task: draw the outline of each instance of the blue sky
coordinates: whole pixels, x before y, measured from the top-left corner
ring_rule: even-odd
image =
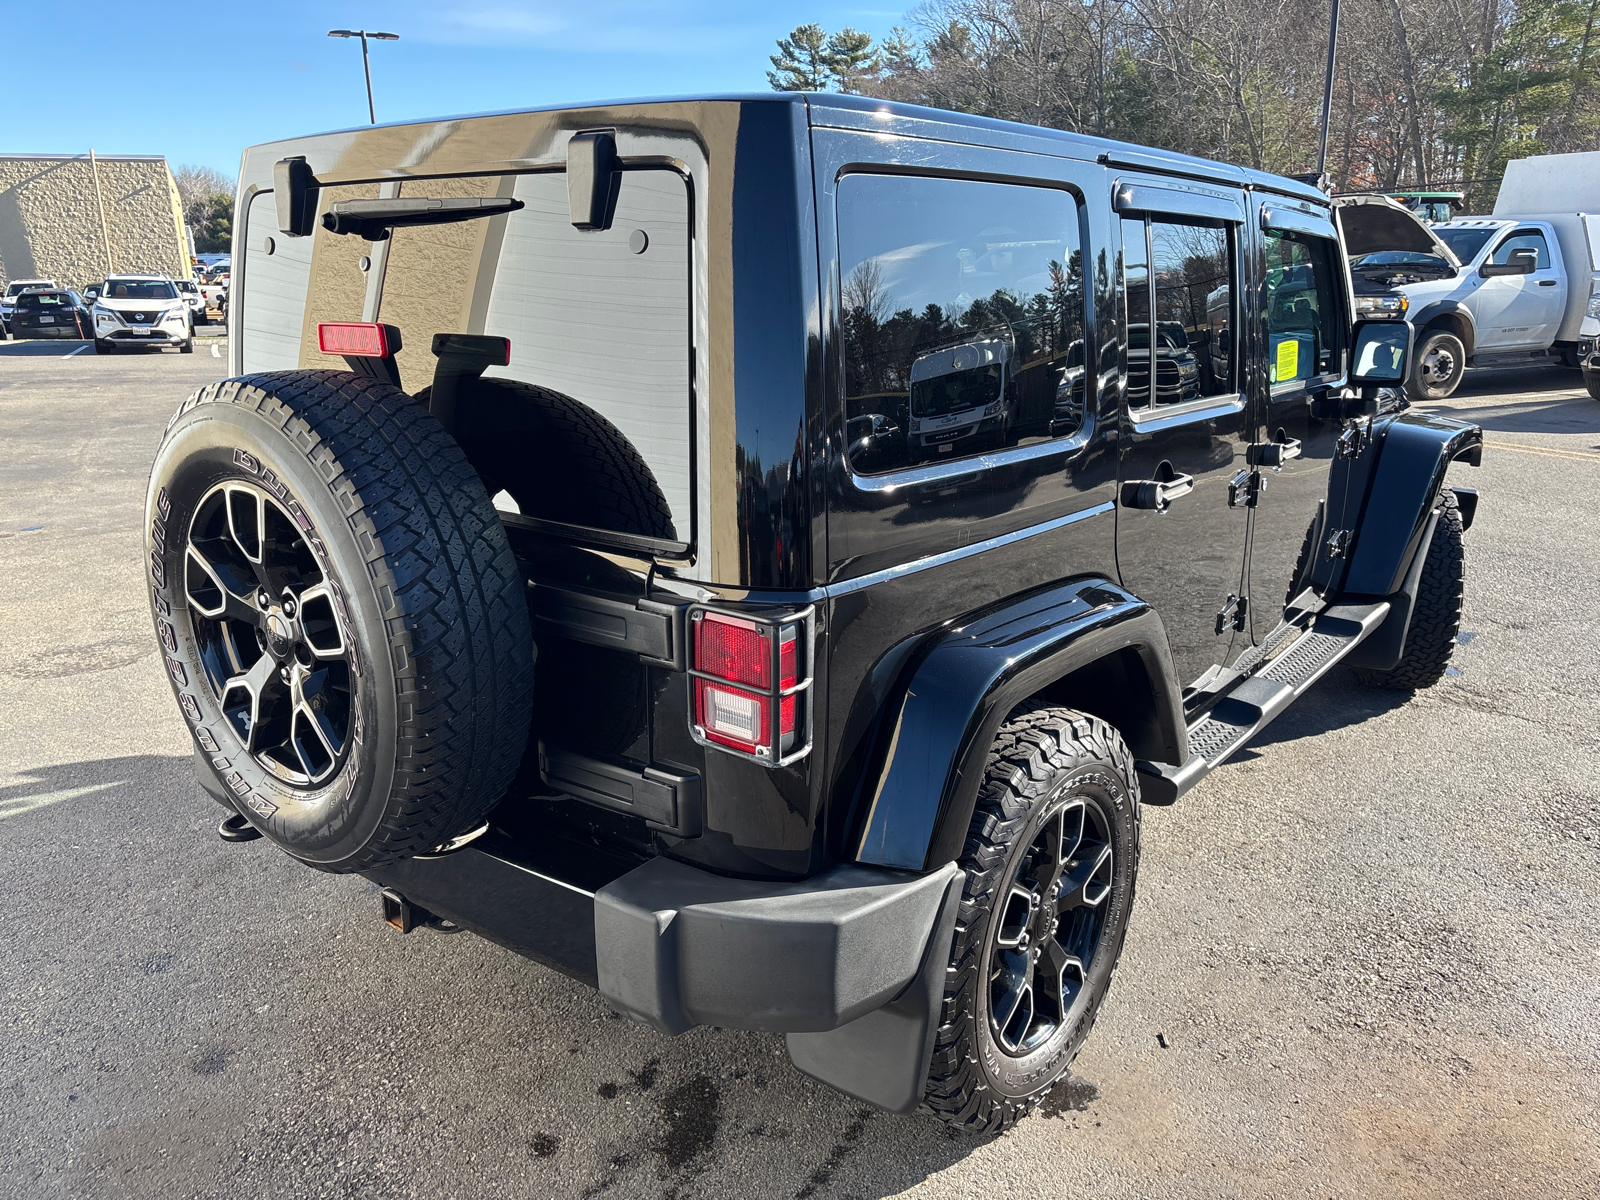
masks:
[[[65,21],[61,5],[0,0],[0,73],[11,101],[0,152],[154,153],[235,173],[243,147],[273,138],[365,123],[367,113],[358,41],[326,38],[328,28],[383,29],[401,34],[402,41],[372,45],[374,89],[379,121],[635,96],[766,90],[765,70],[776,39],[809,20],[833,31],[848,24],[881,37],[906,18],[894,1],[871,8],[843,3],[740,2],[736,0],[408,0],[396,3],[191,4],[171,10],[172,20],[99,21],[85,8],[79,21]],[[152,86],[151,76],[171,66],[178,87]]]

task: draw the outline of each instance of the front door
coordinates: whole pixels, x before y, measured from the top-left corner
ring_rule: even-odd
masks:
[[[1247,509],[1229,505],[1230,482],[1243,467],[1250,429],[1238,381],[1239,223],[1154,212],[1121,218],[1127,357],[1127,397],[1123,422],[1117,539],[1119,569],[1124,585],[1152,606],[1164,622],[1179,682],[1187,688],[1230,659],[1245,643],[1237,635],[1245,619],[1243,576]]]
[[[1507,264],[1513,250],[1532,249],[1538,254],[1535,272],[1528,275],[1494,276],[1482,279],[1472,304],[1477,321],[1476,351],[1506,351],[1547,346],[1553,341],[1563,316],[1565,290],[1543,231],[1536,229],[1518,229],[1509,234],[1493,250],[1485,262]]]
[[[1333,227],[1320,219],[1268,205],[1260,223],[1265,226],[1258,268],[1260,306],[1255,335],[1265,353],[1266,371],[1255,380],[1256,452],[1253,456],[1251,486],[1256,488],[1249,574],[1253,641],[1260,643],[1278,626],[1285,604],[1307,585],[1321,542],[1326,541],[1322,517],[1341,422],[1312,414],[1313,401],[1343,378],[1348,318],[1345,311],[1342,260]]]

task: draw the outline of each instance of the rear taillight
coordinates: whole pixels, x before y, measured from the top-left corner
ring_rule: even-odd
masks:
[[[770,765],[782,765],[802,757],[809,749],[809,738],[805,736],[804,695],[810,684],[810,612],[780,619],[751,619],[698,608],[692,614],[695,736],[708,744],[754,757]]]

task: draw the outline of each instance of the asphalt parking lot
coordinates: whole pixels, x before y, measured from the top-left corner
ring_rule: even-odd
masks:
[[[396,935],[380,923],[375,888],[360,879],[309,872],[261,842],[230,847],[213,833],[220,811],[193,783],[189,740],[160,668],[142,581],[141,517],[147,469],[165,422],[183,396],[226,370],[209,352],[98,356],[63,343],[0,343],[0,1197],[818,1197],[1600,1197],[1600,617],[1595,564],[1600,561],[1600,409],[1570,372],[1544,368],[1479,373],[1437,411],[1483,423],[1489,443],[1481,470],[1453,467],[1484,495],[1468,544],[1468,603],[1453,675],[1418,697],[1365,690],[1337,670],[1234,761],[1171,809],[1149,809],[1135,923],[1110,1000],[1071,1078],[1011,1134],[988,1140],[954,1136],[931,1118],[880,1115],[798,1075],[777,1037],[703,1029],[671,1041],[613,1016],[593,992],[472,936]]]

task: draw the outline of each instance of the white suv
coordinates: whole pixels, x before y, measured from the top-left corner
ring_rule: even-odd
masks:
[[[45,279],[23,279],[10,281],[5,288],[3,297],[0,297],[0,337],[9,332],[16,298],[22,291],[39,288],[56,290],[58,286],[55,280]]]
[[[165,276],[143,275],[118,275],[107,277],[94,304],[95,344],[97,353],[114,353],[120,348],[138,345],[173,345],[183,353],[193,352],[193,325],[189,307],[175,284]]]

